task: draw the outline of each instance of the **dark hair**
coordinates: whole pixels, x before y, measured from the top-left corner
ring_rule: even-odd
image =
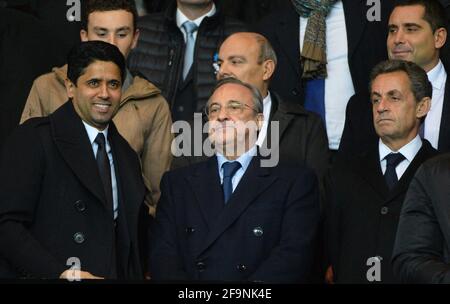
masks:
[[[82,29],[87,30],[87,26],[89,14],[93,12],[103,12],[119,10],[124,10],[133,14],[133,20],[134,32],[137,28],[137,23],[138,15],[136,7],[134,0],[84,0],[82,6],[82,18],[81,23]]]
[[[116,46],[102,41],[88,41],[86,42],[82,42],[72,48],[68,55],[68,63],[67,76],[70,81],[76,86],[78,78],[83,74],[88,66],[95,61],[100,61],[113,62],[119,67],[121,74],[122,83],[125,77],[126,68],[125,65],[125,60],[122,54]]]
[[[232,83],[230,84],[236,84],[242,86],[246,88],[250,91],[252,95],[252,99],[254,106],[255,109],[257,113],[263,113],[263,99],[261,94],[257,88],[256,88],[252,85],[241,81],[236,78],[232,77],[229,77],[222,79],[217,82],[213,90],[213,94],[218,88],[226,84]],[[209,104],[209,99],[208,102]]]
[[[434,33],[438,28],[447,28],[447,19],[445,13],[445,9],[442,5],[438,0],[400,0],[394,5],[394,9],[397,7],[409,6],[418,5],[423,6],[425,10],[424,14],[423,19],[429,23]]]
[[[371,91],[372,84],[376,77],[383,74],[391,73],[401,71],[406,73],[410,81],[411,87],[410,87],[417,102],[421,101],[423,98],[427,97],[432,98],[432,86],[425,71],[419,66],[415,63],[401,60],[388,60],[379,63],[372,69],[370,77],[370,84],[369,91]]]

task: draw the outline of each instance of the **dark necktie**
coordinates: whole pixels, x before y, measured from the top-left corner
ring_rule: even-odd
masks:
[[[105,137],[103,133],[99,133],[95,139],[95,143],[97,143],[98,147],[96,158],[97,164],[102,182],[106,196],[107,202],[112,211],[113,209],[112,182],[111,181],[111,169],[109,160],[106,149],[106,144]]]
[[[387,162],[386,169],[386,171],[384,175],[389,190],[393,190],[392,189],[398,181],[398,178],[395,170],[399,163],[405,159],[405,157],[400,153],[389,153],[385,158]]]
[[[225,162],[222,166],[224,170],[223,183],[224,200],[225,204],[227,203],[233,192],[232,179],[234,175],[241,166],[240,162],[235,161],[233,162]]]

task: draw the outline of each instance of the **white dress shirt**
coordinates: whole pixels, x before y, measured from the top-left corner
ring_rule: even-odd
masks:
[[[348,52],[347,35],[344,11],[342,1],[338,1],[333,5],[329,14],[326,19],[326,42],[327,64],[327,71],[328,75],[325,81],[325,111],[326,127],[330,149],[334,150],[338,149],[345,123],[345,113],[348,100],[353,96],[355,92],[348,62]],[[300,51],[303,47],[303,38],[305,34],[308,18],[300,17]]]
[[[381,139],[379,141],[379,150],[380,162],[383,175],[385,174],[386,170],[386,166],[387,162],[385,158],[388,154],[393,153],[400,153],[406,158],[398,164],[395,170],[399,181],[401,177],[407,169],[410,164],[422,146],[422,140],[418,134],[414,139],[404,146],[397,151],[393,151],[387,146],[383,143]]]
[[[447,79],[447,74],[443,65],[439,59],[439,63],[431,70],[427,73],[429,81],[431,82],[433,88],[432,95],[431,107],[425,119],[424,138],[428,140],[435,149],[438,149],[439,136],[441,121],[444,100],[446,79]]]
[[[187,35],[182,25],[187,21],[191,21],[193,22],[199,27],[204,18],[213,16],[216,12],[216,8],[214,2],[213,5],[210,11],[194,20],[191,20],[185,15],[177,8],[176,15],[176,24],[183,34],[184,40],[186,43]],[[193,34],[194,39],[196,40],[197,35],[198,31],[195,31]]]
[[[95,159],[97,155],[98,145],[95,141],[96,137],[97,137],[98,133],[102,133],[105,137],[106,143],[106,151],[109,159],[111,171],[112,192],[113,196],[113,203],[114,219],[117,219],[118,213],[118,201],[117,184],[112,153],[111,147],[108,140],[108,126],[104,131],[100,131],[93,127],[89,125],[83,121],[83,123],[87,132],[92,148],[95,157]]]
[[[263,124],[260,131],[259,130],[258,138],[256,144],[257,146],[262,147],[262,145],[266,137],[270,117],[271,107],[272,104],[270,92],[269,91],[267,95],[263,100],[263,115],[264,117]]]

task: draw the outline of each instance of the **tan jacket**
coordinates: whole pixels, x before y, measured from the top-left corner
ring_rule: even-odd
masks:
[[[150,212],[153,216],[160,196],[159,184],[163,173],[169,169],[172,157],[170,149],[172,140],[171,127],[172,122],[170,110],[166,101],[155,86],[143,78],[136,76],[128,89],[123,93],[120,107],[113,120],[119,132],[128,142],[140,157],[144,179],[147,187],[151,195],[147,195],[146,200],[150,207]],[[23,111],[20,123],[32,117],[48,116],[68,100],[64,80],[67,74],[67,65],[60,68],[54,68],[52,72],[40,76],[34,82]]]

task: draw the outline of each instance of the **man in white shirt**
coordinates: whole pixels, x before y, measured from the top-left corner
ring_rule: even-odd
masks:
[[[429,111],[432,92],[432,87],[425,72],[417,65],[411,62],[396,60],[380,62],[372,71],[370,84],[373,113],[373,122],[378,138],[378,145],[362,154],[346,159],[339,159],[335,164],[327,181],[327,211],[329,255],[331,266],[327,274],[327,280],[342,283],[368,283],[376,281],[382,283],[395,283],[399,281],[393,275],[390,260],[401,207],[410,182],[415,172],[421,164],[436,153],[428,141],[422,140],[418,134],[421,122]],[[371,273],[369,269],[373,261],[379,263],[381,276]]]

